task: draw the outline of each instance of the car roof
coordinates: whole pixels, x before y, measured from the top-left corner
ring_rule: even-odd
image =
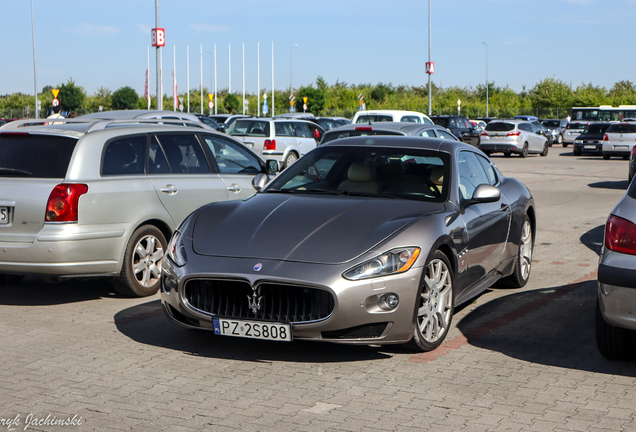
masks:
[[[418,149],[424,149],[451,152],[460,149],[467,149],[476,150],[476,148],[470,145],[459,141],[443,140],[436,138],[431,138],[404,136],[375,135],[371,136],[349,137],[331,141],[320,146],[320,148],[334,146],[363,146],[407,148]]]
[[[113,111],[105,111],[87,114],[76,117],[79,118],[104,119],[135,119],[147,117],[161,116],[165,118],[168,117],[176,117],[184,119],[190,118],[195,120],[197,115],[189,113],[183,113],[175,111],[157,110],[115,110]]]
[[[376,130],[389,130],[410,131],[414,129],[446,129],[441,126],[422,123],[404,122],[371,122],[371,126],[367,123],[360,123],[343,125],[332,129],[327,132],[338,131],[342,131],[355,130],[359,128],[366,128],[371,127]]]

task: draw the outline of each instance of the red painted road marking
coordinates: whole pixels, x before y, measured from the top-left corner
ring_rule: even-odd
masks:
[[[438,357],[445,355],[449,352],[467,344],[469,339],[475,339],[480,337],[511,323],[567,294],[580,287],[583,283],[597,278],[597,272],[596,270],[569,284],[560,287],[555,290],[517,308],[477,328],[446,342],[433,351],[417,355],[408,359],[412,362],[425,363],[435,360]]]

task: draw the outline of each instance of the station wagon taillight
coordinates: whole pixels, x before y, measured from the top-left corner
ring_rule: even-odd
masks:
[[[275,139],[271,140],[267,139],[264,143],[264,150],[276,150],[276,141]]]
[[[55,186],[48,199],[45,217],[45,222],[78,222],[78,202],[81,195],[87,193],[89,187],[85,184],[67,184],[63,183]]]
[[[506,135],[509,136],[519,136],[521,135],[520,131],[512,131],[514,132],[510,132]]]
[[[608,134],[604,134],[603,141],[609,141],[609,137]]]
[[[605,246],[610,250],[621,253],[633,255],[636,255],[636,225],[625,219],[612,215],[611,214],[606,223],[605,230]]]
[[[488,136],[488,133],[484,131],[482,131],[480,135],[483,136]]]

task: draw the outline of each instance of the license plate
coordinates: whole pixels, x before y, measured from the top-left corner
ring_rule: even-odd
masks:
[[[614,149],[627,149],[630,147],[627,145],[616,145],[615,144]]]
[[[586,145],[582,147],[585,149],[596,149],[596,146],[594,145]]]
[[[290,324],[271,323],[224,319],[220,318],[213,318],[214,328],[214,333],[219,335],[258,339],[285,341],[292,341],[291,328]]]
[[[244,145],[249,148],[253,148],[254,144],[253,142],[244,142]]]
[[[9,209],[6,207],[0,207],[0,224],[8,224],[9,222]]]
[[[505,135],[501,136],[503,135],[494,135],[490,137],[493,138],[497,138],[502,139],[507,137]]]

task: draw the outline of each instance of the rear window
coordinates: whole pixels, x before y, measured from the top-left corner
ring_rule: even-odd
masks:
[[[392,122],[394,121],[391,115],[362,115],[357,118],[356,123],[380,122]]]
[[[503,132],[512,131],[515,127],[515,125],[511,123],[495,122],[491,122],[486,125],[485,131],[496,132]]]
[[[77,142],[75,138],[41,135],[35,135],[9,134],[0,134],[0,176],[5,177],[9,176],[39,178],[65,178],[71,157]]]
[[[434,118],[432,119],[434,124],[447,128],[448,128],[449,124],[449,119],[447,118]]]
[[[557,128],[561,127],[561,122],[558,120],[545,120],[541,122],[545,127],[550,128]]]
[[[609,126],[606,132],[609,133],[636,133],[636,124],[624,123],[614,123]]]
[[[577,130],[581,129],[585,129],[587,125],[587,123],[569,123],[567,127],[567,129],[573,129]]]
[[[328,132],[324,134],[323,139],[321,143],[322,144],[338,139],[350,137],[364,136],[379,135],[391,135],[396,136],[405,135],[402,133],[393,131],[371,130],[352,130],[348,131]]]
[[[607,129],[609,125],[605,124],[593,124],[588,126],[586,130],[585,129],[584,134],[604,134]]]
[[[227,132],[229,135],[240,136],[245,136],[270,137],[270,126],[269,121],[247,120],[237,120],[230,126]]]

